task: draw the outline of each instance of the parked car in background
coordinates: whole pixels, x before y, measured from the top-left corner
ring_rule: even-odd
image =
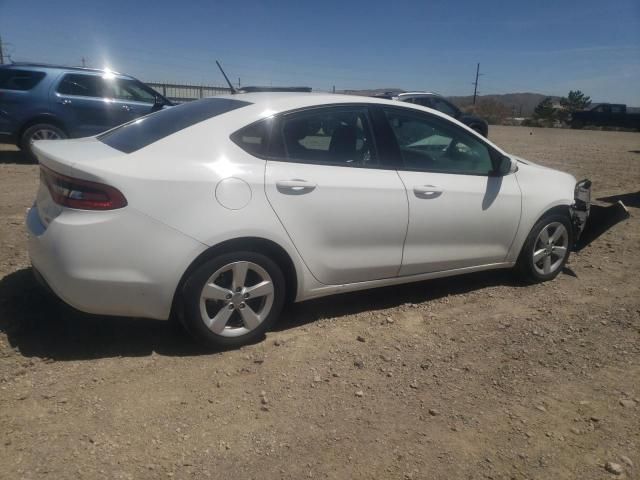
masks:
[[[398,93],[388,92],[390,93],[381,94],[374,96],[377,98],[386,98],[415,104],[434,109],[452,117],[465,124],[485,137],[488,137],[488,123],[480,117],[462,112],[458,107],[439,94],[428,92],[414,92]]]
[[[253,93],[203,99],[157,112],[89,139],[36,142],[34,148],[40,161],[41,181],[36,201],[27,216],[29,251],[34,271],[59,297],[76,308],[91,313],[167,319],[173,311],[196,338],[208,346],[237,346],[259,339],[277,319],[286,299],[298,301],[345,292],[498,268],[514,268],[529,282],[551,281],[560,273],[589,213],[590,183],[511,155],[442,113],[408,103],[356,96],[300,93]]]
[[[640,130],[640,113],[629,113],[625,104],[616,104],[602,103],[592,107],[588,110],[578,111],[572,113],[569,121],[572,128],[581,128],[587,125],[611,127],[619,127]]]
[[[0,143],[9,143],[17,145],[32,157],[31,145],[34,140],[73,138],[91,136],[171,104],[166,98],[134,77],[107,70],[26,63],[0,65]]]

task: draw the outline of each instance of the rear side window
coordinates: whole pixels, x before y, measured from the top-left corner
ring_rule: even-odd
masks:
[[[174,133],[206,120],[242,107],[250,105],[250,102],[221,98],[208,98],[164,109],[155,113],[139,118],[108,131],[98,137],[99,140],[111,147],[126,153],[132,153]]]
[[[230,137],[232,141],[249,154],[259,157],[267,156],[268,142],[273,122],[273,118],[269,118],[252,124],[236,132]]]
[[[374,152],[373,139],[370,127],[367,107],[347,107],[339,106],[337,107],[324,107],[285,115],[279,124],[278,130],[274,136],[274,144],[283,143],[282,153],[284,161],[359,167],[374,167],[377,163]],[[279,156],[272,151],[281,149],[271,146],[270,156]]]
[[[72,74],[66,74],[58,86],[57,91],[59,94],[78,96],[93,97],[107,97],[112,95],[107,95],[105,83],[101,77],[96,75]]]
[[[44,78],[45,74],[44,72],[37,71],[10,69],[0,69],[0,89],[27,91],[33,88]]]

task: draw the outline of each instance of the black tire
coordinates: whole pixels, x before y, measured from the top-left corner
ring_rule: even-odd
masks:
[[[515,271],[520,279],[528,283],[538,283],[553,280],[562,270],[569,258],[571,249],[573,245],[573,233],[571,221],[568,214],[556,213],[551,213],[545,215],[535,224],[525,242],[520,253],[515,269]],[[548,274],[542,273],[535,267],[533,257],[538,237],[544,228],[555,223],[561,223],[565,227],[567,234],[567,242],[566,253],[560,264]]]
[[[286,283],[281,268],[271,259],[260,253],[244,251],[226,253],[205,262],[196,268],[189,276],[183,286],[181,299],[182,311],[181,321],[186,329],[199,343],[209,348],[231,348],[253,343],[264,337],[265,332],[273,325],[278,318],[282,310],[286,295]],[[226,336],[214,333],[206,325],[201,314],[200,307],[201,293],[208,280],[220,269],[235,262],[250,262],[257,265],[266,271],[270,277],[273,285],[273,300],[269,311],[266,317],[257,327],[245,334],[238,336]],[[236,322],[240,317],[239,311]]]
[[[473,130],[484,137],[488,136],[487,135],[483,128],[479,125],[475,124],[473,124],[469,127]]]
[[[37,159],[32,150],[32,145],[33,137],[37,135],[40,132],[51,132],[53,136],[57,136],[57,139],[64,139],[68,138],[67,133],[58,126],[48,123],[40,123],[29,126],[23,133],[20,139],[19,146],[20,148],[31,161],[35,162]]]

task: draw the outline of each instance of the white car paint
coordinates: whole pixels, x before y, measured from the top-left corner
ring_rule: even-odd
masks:
[[[92,313],[167,319],[179,282],[191,264],[207,249],[238,238],[261,238],[279,245],[292,261],[297,279],[295,301],[342,292],[440,277],[464,272],[512,267],[532,226],[551,206],[572,205],[575,179],[567,174],[529,164],[512,156],[513,170],[502,178],[313,165],[265,160],[249,154],[228,139],[231,134],[253,122],[291,110],[333,104],[385,105],[426,112],[459,126],[506,156],[505,152],[464,125],[439,112],[414,105],[371,98],[321,94],[273,94],[257,93],[232,96],[252,104],[200,122],[126,155],[95,138],[36,142],[35,151],[41,164],[61,174],[114,186],[124,194],[128,206],[114,211],[82,211],[55,205],[43,186],[27,220],[30,256],[33,264],[56,294],[75,308]],[[438,198],[424,199],[417,197],[413,188],[422,188],[428,197],[431,188],[442,192]],[[294,191],[313,187],[307,194],[295,195]]]

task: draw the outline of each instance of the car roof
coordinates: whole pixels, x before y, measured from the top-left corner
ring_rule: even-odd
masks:
[[[277,114],[294,110],[335,105],[373,104],[418,111],[427,112],[448,122],[454,123],[476,134],[466,125],[446,114],[434,109],[411,103],[366,96],[317,92],[308,93],[290,92],[262,92],[258,93],[243,93],[209,97],[207,98],[224,98],[243,101],[251,104],[224,115],[234,115],[243,118],[238,120],[239,124],[247,125],[251,123]],[[504,154],[503,150],[488,139],[483,138],[484,142],[488,143],[500,152]],[[216,117],[215,121],[221,117]]]
[[[404,102],[400,104],[396,101],[379,97],[374,97],[355,95],[318,92],[254,92],[250,93],[241,93],[210,97],[211,98],[227,98],[246,101],[261,108],[271,110],[273,114],[292,109],[337,104],[379,104],[397,107],[401,105],[404,108],[411,108],[424,111],[425,110],[449,120],[450,117],[436,110]]]
[[[14,62],[9,64],[0,65],[0,68],[38,69],[49,69],[53,70],[76,71],[90,73],[103,73],[101,74],[109,73],[120,77],[135,78],[129,75],[107,69],[103,69],[75,66],[68,66],[53,64],[26,62]]]

